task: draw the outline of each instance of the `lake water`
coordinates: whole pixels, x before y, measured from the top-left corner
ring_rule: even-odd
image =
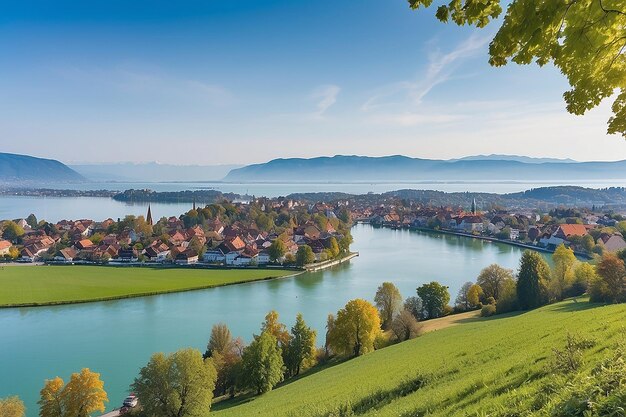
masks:
[[[122,191],[128,189],[151,189],[157,191],[174,191],[208,189],[259,196],[273,197],[284,196],[292,193],[317,192],[343,192],[357,194],[364,194],[369,192],[380,193],[403,189],[424,189],[451,192],[481,192],[504,193],[518,192],[539,187],[562,185],[577,185],[592,188],[601,188],[626,185],[626,180],[569,181],[565,180],[540,182],[492,181],[403,182],[357,183],[242,183],[207,182],[125,183],[119,182],[68,184],[52,186],[47,188],[94,190],[102,189]],[[33,213],[40,219],[54,222],[64,219],[75,219],[86,218],[98,220],[123,218],[126,214],[145,215],[147,210],[147,203],[134,203],[120,202],[107,198],[51,198],[0,196],[0,219],[11,219],[24,218]],[[192,207],[191,203],[151,203],[154,218],[178,216]]]
[[[106,302],[40,308],[0,309],[0,398],[18,394],[26,403],[29,417],[37,417],[38,409],[36,402],[45,379],[60,376],[67,380],[71,374],[86,366],[100,373],[110,400],[109,409],[119,406],[139,368],[146,363],[154,351],[170,352],[183,347],[193,347],[204,351],[213,323],[225,322],[234,333],[249,341],[253,333],[258,333],[261,322],[268,311],[275,309],[290,328],[297,312],[302,312],[306,321],[318,331],[318,346],[324,343],[326,315],[335,312],[351,299],[359,297],[372,300],[377,287],[384,281],[393,281],[405,297],[415,294],[416,286],[435,280],[449,286],[452,301],[464,281],[474,280],[482,268],[494,262],[509,268],[516,268],[522,251],[516,247],[463,237],[400,230],[376,229],[368,225],[356,225],[353,230],[354,247],[361,255],[348,263],[323,272],[303,274],[298,277],[181,293]]]

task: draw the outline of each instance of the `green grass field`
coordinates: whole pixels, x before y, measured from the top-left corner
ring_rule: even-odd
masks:
[[[339,406],[349,404],[358,416],[488,416],[496,410],[508,409],[510,416],[515,416],[514,397],[527,394],[525,401],[529,402],[549,376],[548,363],[552,356],[552,347],[563,348],[567,331],[595,340],[595,346],[585,352],[585,370],[589,369],[605,356],[616,343],[622,329],[626,324],[626,305],[603,306],[586,302],[569,300],[526,313],[485,319],[471,319],[459,325],[428,333],[417,339],[392,346],[328,368],[286,384],[262,396],[250,399],[231,400],[215,404],[211,414],[220,417],[243,416],[327,416]]]
[[[0,270],[0,306],[41,305],[91,301],[129,297],[212,287],[285,276],[297,273],[289,270],[237,269],[211,269],[155,268],[81,266],[2,266]]]

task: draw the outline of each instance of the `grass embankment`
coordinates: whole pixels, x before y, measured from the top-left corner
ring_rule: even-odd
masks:
[[[260,269],[206,269],[84,266],[30,266],[26,267],[4,267],[0,269],[0,307],[30,306],[75,303],[116,299],[183,291],[221,286],[293,275],[297,271]]]
[[[212,414],[220,417],[239,416],[325,416],[340,406],[349,405],[357,416],[423,416],[487,415],[495,410],[510,407],[516,395],[534,393],[549,376],[548,365],[552,356],[552,348],[563,348],[567,332],[576,333],[595,341],[595,345],[585,352],[585,369],[589,369],[607,354],[607,347],[614,347],[621,329],[626,322],[626,305],[605,306],[569,300],[522,314],[479,319],[468,317],[457,325],[428,333],[417,339],[392,346],[320,371],[284,385],[265,395],[240,405],[236,400],[215,404]]]

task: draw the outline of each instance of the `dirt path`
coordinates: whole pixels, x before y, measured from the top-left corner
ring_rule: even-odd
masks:
[[[480,310],[475,310],[477,311],[472,311],[448,316],[440,318],[425,321],[421,323],[423,327],[423,331],[424,333],[438,330],[463,323],[471,320],[480,319]]]

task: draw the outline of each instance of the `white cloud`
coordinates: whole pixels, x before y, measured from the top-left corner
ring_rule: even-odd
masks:
[[[428,64],[424,71],[411,80],[406,80],[381,87],[360,106],[362,111],[370,114],[370,120],[402,126],[410,126],[437,123],[446,123],[466,117],[459,114],[442,114],[424,110],[423,101],[433,88],[451,79],[455,71],[462,60],[473,56],[482,51],[489,40],[490,36],[479,36],[475,33],[455,47],[452,51],[444,54],[436,51],[430,55]]]
[[[339,86],[335,85],[324,85],[319,87],[312,93],[311,98],[317,101],[317,109],[313,114],[313,116],[319,118],[323,117],[327,110],[336,103],[338,94],[341,90]]]

